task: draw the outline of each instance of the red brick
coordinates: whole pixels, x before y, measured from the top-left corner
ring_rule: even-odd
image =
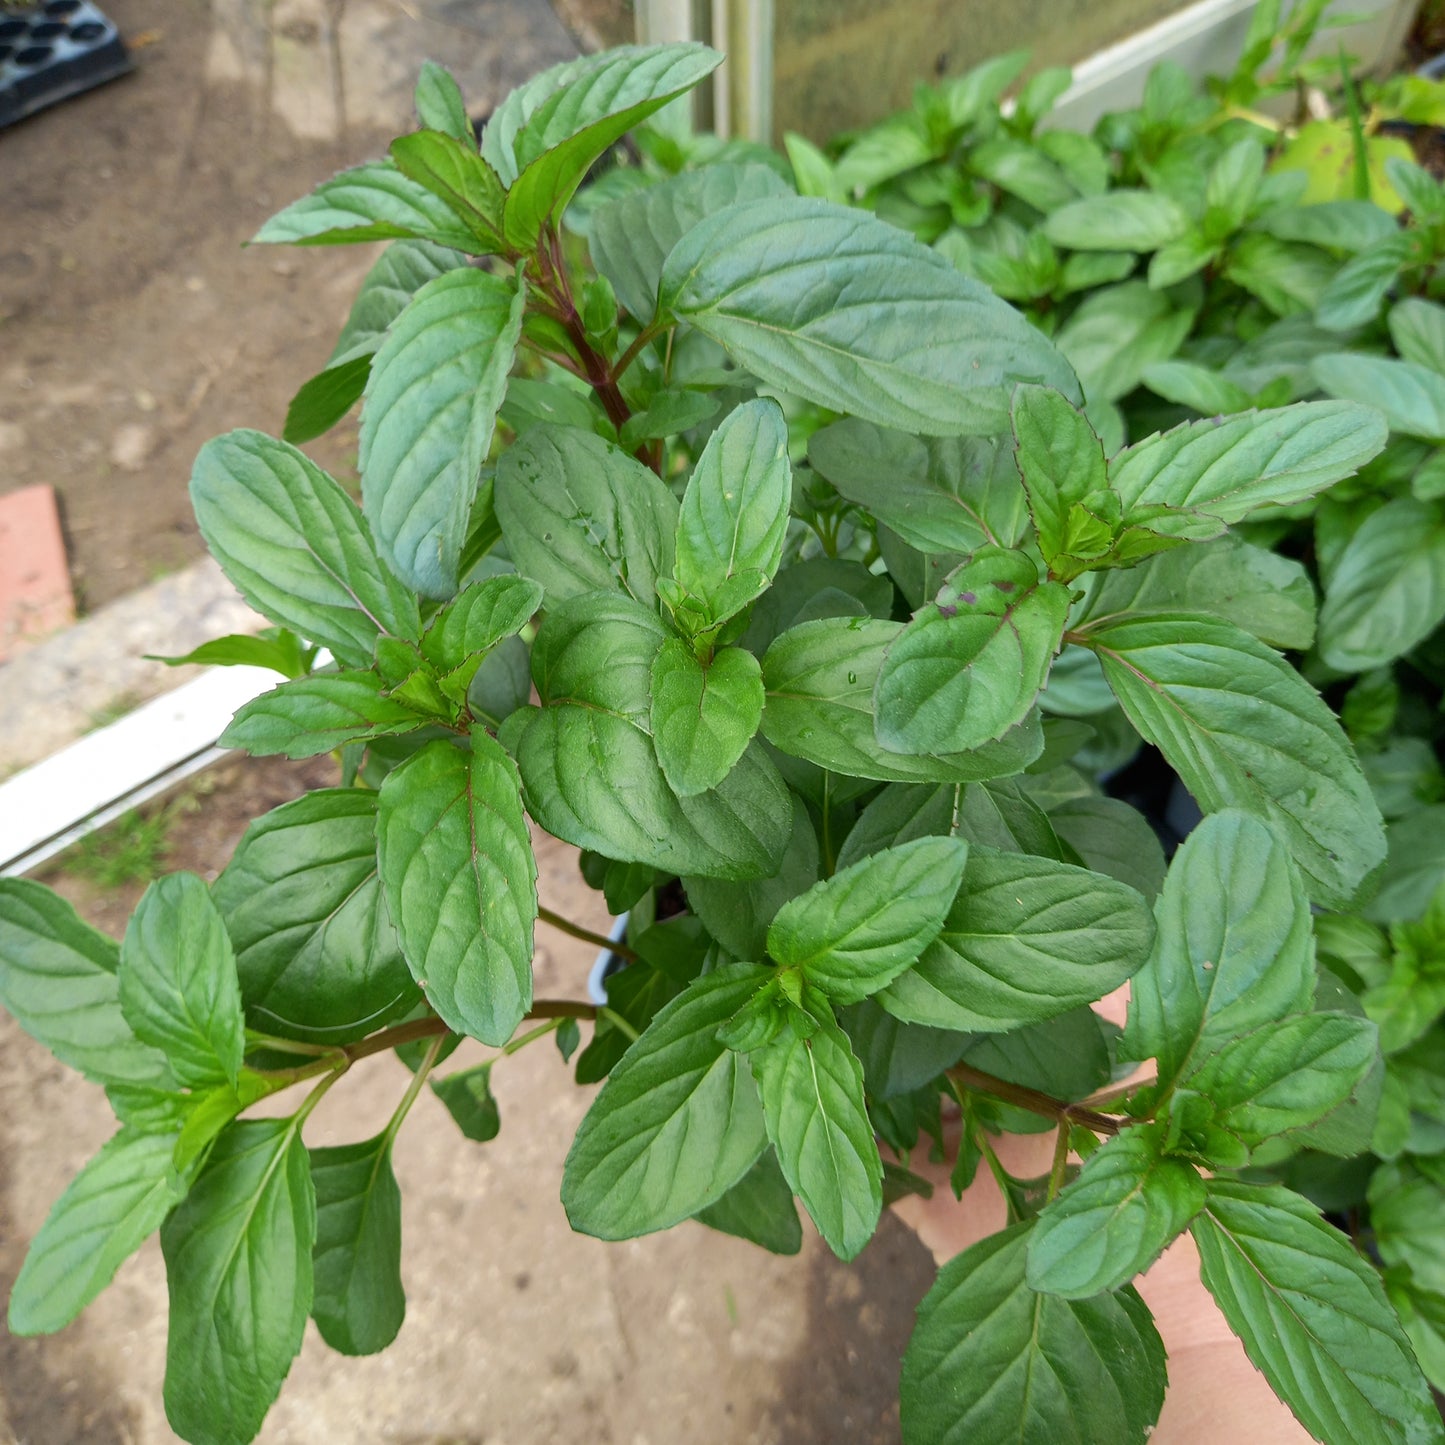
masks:
[[[33,485],[0,497],[0,663],[75,620],[74,603],[54,491],[49,485]]]

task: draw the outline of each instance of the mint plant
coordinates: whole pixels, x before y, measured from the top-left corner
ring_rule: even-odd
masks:
[[[1197,1240],[1203,1281],[1284,1403],[1325,1442],[1445,1439],[1410,1339],[1427,1355],[1445,1311],[1423,1219],[1438,1188],[1437,1027],[1436,917],[1384,933],[1356,910],[1412,907],[1432,875],[1388,843],[1378,798],[1351,742],[1388,732],[1393,693],[1374,653],[1340,720],[1283,652],[1311,647],[1315,598],[1302,564],[1267,545],[1397,465],[1382,412],[1353,398],[1305,401],[1266,378],[1221,415],[1136,432],[1128,398],[1191,329],[1135,304],[1191,287],[1274,198],[1260,142],[1238,138],[1205,175],[1202,208],[1127,200],[1106,226],[1003,185],[1042,155],[1069,184],[1127,164],[1100,141],[1033,134],[1057,79],[1034,82],[991,155],[965,175],[1036,212],[1073,253],[1029,299],[1033,318],[1094,287],[1053,336],[957,266],[946,226],[936,250],[850,199],[824,156],[793,146],[795,173],[753,147],[648,141],[648,163],[578,188],[614,141],[713,70],[716,52],[685,46],[613,51],[547,71],[505,100],[478,139],[450,77],[430,66],[416,93],[423,128],[268,221],[257,241],[307,245],[386,240],[326,370],[297,393],[283,440],[237,431],[202,449],[190,488],[206,544],[273,631],[209,644],[200,660],[272,664],[284,681],[236,714],[224,741],[257,754],[340,755],[343,779],[257,819],[214,885],[178,873],[148,889],[118,946],[36,883],[0,882],[0,998],[22,1027],[107,1092],[119,1130],[61,1198],[32,1246],[9,1303],[16,1333],[61,1329],[158,1228],[171,1285],[166,1414],[188,1441],[249,1441],[280,1390],[309,1316],[337,1351],[383,1350],[404,1320],[393,1140],[428,1085],[470,1140],[499,1134],[488,1064],[441,1072],[463,1035],[507,1054],[551,1033],[598,1092],[570,1148],[561,1199],[576,1230],[615,1241],[695,1220],[785,1253],[800,1247],[799,1201],[830,1248],[851,1260],[875,1233],[885,1199],[925,1186],[906,1161],[960,1117],[957,1191],[985,1164],[1006,1188],[1010,1225],[945,1266],[923,1304],[901,1376],[906,1439],[1144,1440],[1168,1387],[1164,1346],[1133,1281],[1185,1229]],[[606,1003],[534,997],[531,941],[538,918],[583,933],[539,904],[528,822],[581,849],[584,874],[632,924]],[[306,1117],[346,1071],[394,1051],[412,1072],[382,1133],[338,1148],[307,1148]],[[1173,765],[1207,816],[1169,864],[1146,819],[1097,785],[1145,739]],[[1384,1276],[1313,1203],[1336,1160],[1366,1160]],[[297,449],[361,401],[361,506]],[[1015,1130],[1055,1130],[1055,1167],[1040,1181],[1010,1178],[990,1139]],[[937,125],[983,114],[1008,83],[995,68],[948,91]],[[1194,274],[1125,281],[1141,253],[1210,249]],[[963,204],[932,158],[912,207]],[[1122,1033],[1091,1006],[1127,981],[1133,993]],[[657,922],[658,891],[677,881],[688,910]],[[296,1089],[289,1116],[246,1117],[257,1102]],[[1132,353],[1104,334],[1127,320]]]

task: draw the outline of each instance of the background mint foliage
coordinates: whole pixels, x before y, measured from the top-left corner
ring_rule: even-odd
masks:
[[[240,430],[202,449],[191,491],[207,546],[273,632],[213,644],[203,660],[272,664],[283,681],[238,713],[225,738],[256,753],[340,756],[343,781],[257,819],[214,886],[181,874],[154,883],[117,946],[36,883],[0,881],[0,1003],[54,1055],[106,1089],[119,1128],[56,1203],[12,1289],[8,1323],[20,1335],[62,1329],[157,1228],[171,1283],[165,1410],[183,1439],[225,1445],[255,1438],[312,1318],[339,1352],[383,1350],[406,1315],[393,1140],[428,1083],[471,1147],[504,1147],[491,1070],[548,1033],[596,1094],[568,1153],[561,1200],[576,1230],[618,1241],[694,1219],[785,1254],[801,1247],[799,1204],[840,1258],[858,1254],[896,1192],[923,1187],[908,1159],[957,1134],[956,1191],[986,1166],[1003,1186],[1009,1222],[941,1270],[902,1365],[905,1440],[1144,1441],[1168,1388],[1164,1345],[1132,1281],[1188,1229],[1207,1289],[1285,1404],[1328,1445],[1445,1439],[1426,1379],[1445,1389],[1445,777],[1437,760],[1445,666],[1445,319],[1433,268],[1445,255],[1445,190],[1398,157],[1379,172],[1394,196],[1331,193],[1295,137],[1257,120],[1259,95],[1300,85],[1320,6],[1258,6],[1239,70],[1204,97],[1180,71],[1156,71],[1141,105],[1083,134],[1038,127],[1068,76],[1044,70],[1001,107],[1025,60],[1011,55],[918,94],[913,109],[825,150],[789,136],[786,161],[758,147],[653,131],[646,117],[709,76],[722,57],[704,46],[624,48],[557,66],[510,95],[477,137],[452,78],[428,65],[416,90],[420,129],[269,220],[257,241],[309,245],[385,240],[325,371],[298,391],[282,440]],[[605,1005],[533,995],[538,899],[532,828],[581,847],[584,876],[633,923]],[[307,1115],[350,1067],[393,1051],[404,1065],[393,1119],[373,1138],[308,1150]],[[1150,820],[1104,786],[1151,743],[1206,815],[1169,860]],[[361,507],[297,448],[361,405]],[[990,1139],[1017,1130],[1056,1131],[1055,1168],[1040,1181],[1010,1178]],[[631,130],[640,158],[589,180],[594,163]],[[483,1064],[436,1074],[464,1036],[493,1050]],[[1122,1032],[1093,1006],[1131,984]],[[291,1112],[247,1110],[299,1086]]]

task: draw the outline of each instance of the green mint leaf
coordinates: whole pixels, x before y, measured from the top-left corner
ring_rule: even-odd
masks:
[[[1073,507],[1108,485],[1103,447],[1084,416],[1056,391],[1035,387],[1020,387],[1014,396],[1012,414],[1017,459],[1041,551],[1052,574],[1066,581],[1086,569],[1071,559],[1071,550],[1079,544],[1071,523]],[[1060,559],[1069,559],[1062,569],[1055,564]],[[1111,534],[1103,544],[1105,551],[1113,539]]]
[[[531,1005],[533,932],[537,909],[536,869],[515,766],[499,744],[480,728],[472,730],[469,753],[447,741],[432,742],[388,775],[380,791],[377,819],[379,871],[385,896],[408,961],[432,1008],[454,1029],[494,1046],[506,1044]]]
[[[939,932],[958,892],[969,852],[966,844],[954,838],[920,838],[879,852],[839,872],[781,907],[768,929],[767,951],[781,966],[801,969],[806,980],[838,1003],[855,1003],[880,989],[915,962]]]
[[[1371,202],[1347,199],[1277,207],[1257,216],[1253,222],[1254,227],[1280,240],[1306,243],[1334,250],[1356,253],[1398,232],[1397,221],[1387,211]]]
[[[958,1062],[974,1039],[961,1033],[902,1023],[884,1010],[874,999],[867,999],[838,1011],[838,1022],[848,1035],[853,1051],[862,1065],[869,1099],[886,1100],[915,1091],[937,1079],[944,1070]]]
[[[668,633],[656,611],[617,591],[609,590],[573,596],[547,607],[532,649],[530,666],[539,697],[545,705],[574,702],[615,714],[643,729],[651,727],[649,697],[653,664]]]
[[[191,499],[206,546],[248,601],[273,622],[331,650],[344,665],[368,666],[378,633],[414,639],[420,628],[416,600],[379,560],[367,522],[340,485],[294,448],[257,432],[241,430],[208,442],[197,458],[190,485]]]
[[[0,1003],[21,1028],[62,1062],[98,1084],[169,1086],[174,1080],[164,1053],[138,1039],[122,1014],[118,976],[119,950],[115,941],[84,923],[71,905],[38,883],[0,878]]]
[[[261,1031],[321,1043],[349,1044],[406,1014],[421,1001],[402,952],[377,875],[376,794],[363,788],[319,789],[264,815],[249,826],[227,866],[212,886],[212,896],[234,946],[242,999],[251,1025]]]
[[[1157,290],[1163,290],[1181,283],[1218,259],[1220,252],[1220,244],[1192,228],[1178,238],[1164,246],[1153,256],[1147,271],[1148,285]]]
[[[381,552],[402,579],[426,596],[447,598],[456,592],[469,519],[521,330],[527,288],[520,275],[506,280],[471,267],[449,272],[426,284],[394,322],[372,361],[360,433],[363,506]],[[426,384],[426,406],[415,405],[416,388]]]
[[[505,192],[498,177],[471,142],[433,129],[426,129],[394,140],[389,151],[397,170],[446,204],[471,240],[463,249],[475,254],[495,254],[507,250],[501,234]]]
[[[741,1179],[715,1202],[698,1212],[694,1218],[713,1229],[750,1241],[775,1254],[796,1255],[802,1247],[802,1231],[791,1189],[783,1175],[774,1150],[768,1147]]]
[[[829,1247],[843,1260],[853,1259],[874,1235],[882,1208],[882,1164],[864,1102],[863,1073],[846,1036],[835,1024],[822,1021],[806,1039],[789,1026],[773,1042],[749,1055],[767,1123],[767,1130],[787,1182],[802,1201]]]
[[[1394,660],[1428,637],[1445,617],[1445,507],[1407,497],[1391,500],[1364,519],[1331,569],[1320,617],[1319,654],[1328,665],[1341,671],[1364,672]]]
[[[175,1144],[174,1163],[182,1174],[189,1177],[206,1158],[213,1142],[224,1128],[247,1107],[287,1086],[285,1079],[242,1068],[236,1085],[226,1083],[186,1095],[184,1120]]]
[[[1043,222],[1043,232],[1053,245],[1073,251],[1127,251],[1139,253],[1155,252],[1184,236],[1190,219],[1178,202],[1159,192],[1115,188],[1106,195],[1076,200],[1053,211]]]
[[[1412,1280],[1421,1287],[1445,1294],[1445,1246],[1440,1225],[1445,1205],[1445,1169],[1439,1156],[1405,1158],[1383,1162],[1371,1177],[1367,1194],[1372,1228],[1381,1257],[1389,1265],[1408,1270]]]
[[[285,683],[241,706],[220,739],[221,746],[241,748],[256,756],[282,754],[295,760],[327,753],[347,743],[405,734],[427,725],[428,717],[385,694],[383,681],[373,672],[354,671],[319,674]]]
[[[1249,392],[1217,371],[1196,363],[1176,359],[1154,363],[1144,371],[1143,383],[1158,396],[1205,416],[1219,415],[1247,410],[1253,401]]]
[[[1079,1300],[1121,1287],[1146,1270],[1205,1204],[1205,1186],[1196,1168],[1182,1160],[1165,1157],[1162,1152],[1164,1129],[1158,1125],[1129,1126],[1087,1158],[1079,1177],[1042,1210],[1028,1242],[1026,1278],[1030,1289]]]
[[[1427,169],[1401,156],[1393,155],[1386,157],[1384,168],[1390,184],[1417,220],[1433,225],[1445,218],[1445,193],[1436,179]]]
[[[1384,447],[1388,433],[1380,417],[1368,408],[1334,402],[1307,402],[1280,409],[1186,423],[1165,433],[1152,435],[1120,452],[1108,463],[1109,483],[1122,502],[1126,518],[1138,515],[1141,509],[1161,506],[1197,512],[1226,524],[1238,522],[1260,506],[1298,502],[1354,473]]]
[[[1204,226],[1212,238],[1222,240],[1242,227],[1249,217],[1264,178],[1267,157],[1264,145],[1252,135],[1235,142],[1224,151],[1210,168],[1205,194],[1206,208]]]
[[[1061,166],[1029,143],[1009,137],[997,136],[972,149],[969,159],[971,169],[1006,193],[1017,197],[1036,209],[1049,213],[1077,200],[1078,191]]]
[[[1412,1282],[1386,1277],[1386,1287],[1388,1298],[1398,1314],[1423,1373],[1436,1390],[1441,1389],[1441,1381],[1445,1379],[1445,1295],[1418,1288]]]
[[[316,1233],[316,1207],[307,1154],[294,1118],[236,1123],[221,1136],[194,1188],[160,1228],[169,1288],[170,1310],[164,1397],[168,1421],[180,1436],[199,1445],[244,1445],[256,1436],[300,1348],[313,1296],[313,1249]]]
[[[784,631],[802,621],[839,616],[869,616],[882,619],[891,618],[896,590],[890,576],[873,574],[859,562],[816,556],[782,567],[770,588],[758,600],[750,614],[749,627],[741,642],[759,655]]]
[[[763,656],[763,671],[767,697],[762,726],[763,735],[779,749],[835,772],[883,781],[922,782],[966,782],[1018,773],[1039,757],[1043,740],[1036,716],[1031,714],[999,740],[966,752],[907,755],[886,750],[875,738],[874,695],[886,651],[904,630],[900,623],[869,618],[839,617],[801,623],[778,637]]]
[[[664,261],[684,234],[707,217],[734,203],[790,195],[788,184],[771,166],[759,163],[717,163],[669,177],[600,206],[590,221],[589,250],[595,267],[611,283],[620,302],[637,321],[645,323],[653,319]]]
[[[746,402],[731,413],[711,435],[691,475],[679,512],[674,576],[685,592],[700,600],[714,622],[727,620],[717,603],[726,585],[742,572],[760,572],[769,582],[781,563],[792,492],[792,478],[787,449],[787,427],[780,407],[769,398]]]
[[[253,238],[253,243],[323,245],[355,243],[402,238],[415,238],[463,252],[471,252],[477,245],[476,237],[446,202],[400,172],[390,160],[369,162],[336,175],[268,220]]]
[[[1365,917],[1377,923],[1391,924],[1415,921],[1424,913],[1445,876],[1445,804],[1419,808],[1391,822],[1387,830],[1388,852],[1375,897],[1363,910]]]
[[[1010,393],[1018,382],[1037,381],[1078,395],[1071,370],[1051,345],[1013,310],[917,241],[865,212],[817,200],[787,198],[735,204],[703,221],[684,236],[667,259],[661,283],[661,307],[710,336],[760,380],[832,409],[907,431],[942,435],[995,433],[1005,427]]]
[[[1149,366],[1173,357],[1193,326],[1194,311],[1176,308],[1167,294],[1150,289],[1144,280],[1130,280],[1091,293],[1083,299],[1055,336],[1055,344],[1074,368],[1092,404],[1117,401],[1136,388]]]
[[[848,416],[812,434],[808,444],[809,463],[847,499],[862,507],[905,542],[926,552],[970,554],[991,541],[1015,546],[1025,538],[1028,526],[1027,504],[1010,446],[1001,437],[919,438]]]
[[[1080,859],[1071,853],[1054,827],[1051,819],[1031,797],[1020,779],[1001,779],[967,785],[963,790],[953,830],[959,838],[1003,850],[1030,853],[1064,862],[1076,862]],[[1107,867],[1095,871],[1112,872]]]
[[[1163,1403],[1166,1380],[1165,1351],[1147,1307],[1132,1286],[1089,1299],[1071,1300],[1032,1291],[1025,1280],[1031,1224],[1017,1224],[980,1242],[946,1264],[919,1309],[917,1325],[904,1356],[900,1391],[904,1440],[911,1442],[947,1440],[1104,1441],[1141,1445],[1151,1434]]]
[[[1206,813],[1233,806],[1257,815],[1280,831],[1307,880],[1313,898],[1325,906],[1346,906],[1384,855],[1383,828],[1359,765],[1333,714],[1312,688],[1278,655],[1230,623],[1181,613],[1113,621],[1090,630],[1089,640],[1121,705],[1138,731],[1162,750]]]
[[[741,1054],[748,1053],[773,1041],[797,1012],[796,1006],[784,990],[782,977],[775,977],[750,997],[718,1032],[718,1039],[730,1049]],[[788,980],[795,991],[801,991],[797,979]]]
[[[1445,442],[1445,375],[1414,362],[1383,358],[1357,352],[1341,352],[1315,356],[1310,369],[1314,380],[1327,395],[1378,408],[1393,431],[1434,442]]]
[[[400,240],[389,245],[365,277],[330,358],[328,367],[376,352],[391,325],[425,283],[466,264],[466,258],[458,251],[417,240]]]
[[[1189,611],[1219,617],[1241,628],[1269,646],[1281,650],[1306,651],[1315,641],[1316,605],[1314,585],[1301,563],[1228,535],[1149,557],[1137,566],[1104,574],[1075,619],[1075,623],[1116,614]]]
[[[966,1041],[960,1059],[993,1076],[1070,1101],[1081,1100],[1110,1080],[1112,1068],[1110,1042],[1099,1014],[1083,1004],[1053,1018],[1004,1033],[952,1036]],[[1037,1116],[996,1103],[991,1110],[1007,1132],[1018,1129],[1036,1132],[1049,1126]]]
[[[576,1018],[566,1018],[558,1027],[554,1035],[554,1041],[564,1063],[570,1062],[580,1043],[580,1027]]]
[[[509,93],[495,109],[482,132],[479,145],[480,152],[494,169],[505,186],[510,186],[517,178],[520,169],[516,147],[517,136],[532,115],[547,102],[552,101],[568,87],[570,83],[604,62],[605,54],[581,57],[555,65],[536,75]]]
[[[1381,1050],[1390,1055],[1415,1043],[1445,1011],[1445,896],[1439,889],[1419,922],[1395,927],[1390,934],[1390,947],[1381,951],[1389,958],[1386,977],[1366,989],[1361,998],[1365,1013],[1379,1025]],[[1367,930],[1371,926],[1354,918],[1351,922]]]
[[[717,787],[734,767],[756,733],[763,713],[764,692],[759,663],[752,654],[736,647],[721,648],[705,667],[685,644],[673,637],[662,643],[651,668],[651,729],[658,759],[670,787],[681,799]]]
[[[1150,823],[1139,811],[1117,799],[1087,796],[1068,799],[1052,807],[1043,819],[1063,848],[1069,849],[1084,866],[1136,889],[1151,903],[1158,895],[1165,880],[1166,864],[1162,847]],[[1048,856],[1056,856],[1036,846],[1021,850]]]
[[[492,1061],[439,1078],[434,1077],[429,1081],[433,1092],[448,1110],[464,1137],[475,1142],[488,1142],[498,1136],[501,1126],[499,1107],[490,1086]]]
[[[1154,938],[1154,925],[1144,898],[1130,887],[1085,869],[1030,855],[1000,852],[975,845],[970,850],[962,884],[939,935],[915,964],[878,995],[879,1002],[899,1019],[943,1028],[995,1032],[1041,1021],[1102,997],[1141,969]]]
[[[1378,1031],[1371,1021],[1342,1013],[1320,1012],[1285,1018],[1224,1042],[1216,1051],[1193,1064],[1181,1077],[1179,1087],[1209,1100],[1213,1110],[1212,1123],[1250,1148],[1321,1120],[1354,1095],[1379,1057]]]
[[[1201,1257],[1201,1277],[1253,1362],[1309,1432],[1332,1445],[1373,1445],[1378,1442],[1438,1442],[1445,1438],[1445,1428],[1374,1268],[1305,1200],[1287,1189],[1211,1180],[1208,1203],[1191,1228]]]
[[[1404,360],[1445,374],[1445,307],[1420,297],[1409,296],[1392,306],[1387,318],[1391,338],[1400,357]]]
[[[486,656],[505,639],[519,633],[542,605],[542,589],[534,582],[511,574],[489,578],[468,586],[433,617],[421,639],[420,653],[444,675],[443,681],[465,691]]]
[[[477,138],[466,109],[465,102],[455,78],[443,67],[429,60],[422,62],[414,95],[415,108],[424,126],[470,143],[475,150]]]
[[[1328,330],[1339,332],[1365,326],[1377,320],[1381,306],[1394,286],[1401,270],[1414,258],[1417,245],[1415,237],[1407,232],[1397,232],[1383,238],[1354,255],[1336,273],[1320,294],[1315,310],[1316,324]]]
[[[590,391],[584,392],[560,381],[540,381],[514,375],[509,379],[507,396],[499,413],[499,420],[519,436],[534,426],[546,424],[597,432],[606,437],[615,438],[616,434]]]
[[[858,816],[837,854],[834,870],[840,871],[882,850],[920,838],[946,836],[954,831],[955,811],[962,789],[946,785],[896,783],[885,786]]]
[[[672,972],[644,962],[628,966],[608,977],[606,985],[608,1011],[624,1020],[634,1032],[641,1033],[664,1005],[679,994],[690,978],[685,972],[680,978]],[[595,1022],[592,1039],[579,1057],[575,1072],[578,1084],[596,1083],[606,1078],[633,1042],[632,1036],[604,1014]],[[645,936],[654,930],[644,930]]]
[[[496,512],[510,554],[520,573],[544,586],[549,606],[584,592],[617,588],[648,608],[654,608],[658,578],[672,574],[678,505],[660,479],[642,464],[594,434],[566,427],[536,426],[514,444],[499,462],[495,498]]]
[[[515,134],[512,148],[519,174],[508,182],[504,229],[509,242],[520,250],[531,250],[543,226],[557,223],[576,189],[594,162],[628,131],[669,102],[697,86],[722,62],[722,54],[702,44],[618,48],[592,58],[592,63],[535,108]]]
[[[755,741],[715,789],[681,798],[667,784],[649,734],[628,720],[584,704],[550,705],[531,715],[515,748],[529,812],[545,830],[584,849],[625,857],[675,875],[701,875],[739,881],[771,877],[779,870],[792,830],[792,803],[783,779]]]
[[[1314,309],[1335,271],[1334,259],[1316,247],[1289,244],[1263,234],[1248,232],[1236,236],[1226,255],[1222,275],[1260,300],[1267,309],[1282,317]]]
[[[803,801],[794,794],[791,799],[792,829],[779,869],[772,876],[743,883],[690,875],[682,880],[690,907],[706,929],[733,957],[758,960],[765,955],[767,929],[783,904],[808,890],[819,879],[821,863],[817,835]]]
[[[603,1239],[623,1239],[667,1228],[722,1198],[750,1169],[768,1143],[762,1107],[746,1061],[717,1040],[717,1031],[767,979],[772,971],[755,964],[736,964],[703,976],[663,1007],[614,1069],[584,1118],[567,1158],[561,1196],[573,1229]]]
[[[109,1284],[119,1266],[153,1233],[185,1194],[187,1183],[173,1166],[174,1133],[154,1133],[129,1125],[114,1136],[81,1170],[52,1209],[30,1246],[10,1294],[8,1327],[17,1336],[53,1333],[65,1327]]]
[[[1204,819],[1176,854],[1156,909],[1158,935],[1148,963],[1134,978],[1124,1042],[1129,1058],[1157,1058],[1160,1083],[1172,1082],[1194,1054],[1207,1054],[1220,1044],[1310,1006],[1315,980],[1309,901],[1289,854],[1269,826],[1232,808]]]
[[[157,881],[146,890],[131,919],[121,946],[118,976],[121,1011],[139,1039],[163,1050],[179,1082],[194,1086],[237,1082],[244,1052],[244,1025],[234,952],[221,915],[202,880],[192,873],[175,873]]]
[[[645,411],[637,412],[623,424],[618,434],[618,442],[624,451],[633,452],[645,441],[669,438],[700,426],[715,417],[722,403],[721,398],[704,392],[669,388],[654,394]]]
[[[999,739],[1026,717],[1047,678],[1052,660],[1060,645],[1070,605],[1069,589],[1053,581],[1039,582],[1036,563],[1024,553],[986,545],[949,576],[934,602],[923,606],[886,649],[875,688],[875,734],[883,748],[896,753],[946,754],[969,751]]]
[[[294,395],[288,407],[281,437],[288,443],[299,444],[312,440],[328,431],[341,420],[362,397],[371,369],[371,354],[363,354],[328,368],[306,382]]]
[[[310,1312],[328,1346],[352,1356],[378,1353],[393,1342],[405,1317],[405,1297],[401,1277],[401,1197],[391,1164],[392,1135],[387,1131],[373,1138],[345,1146],[309,1149],[310,1174],[315,1193],[314,1294]]]
[[[196,665],[217,666],[256,666],[269,668],[287,678],[301,677],[309,670],[306,651],[300,639],[287,628],[265,628],[261,634],[233,634],[204,643],[187,654],[167,657],[146,654],[147,659],[164,662],[168,666]]]

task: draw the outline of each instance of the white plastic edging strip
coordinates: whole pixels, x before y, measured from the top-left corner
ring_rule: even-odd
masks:
[[[0,785],[0,875],[18,875],[32,870],[89,832],[226,755],[214,745],[237,709],[281,681],[271,670],[254,667],[215,668],[144,705],[114,723],[82,737],[53,756]]]
[[[1257,0],[1202,0],[1098,52],[1073,67],[1073,81],[1044,124],[1088,130],[1106,112],[1126,109],[1140,104],[1149,72],[1158,64],[1172,60],[1197,77],[1228,72],[1239,58]],[[1347,29],[1325,32],[1331,46],[1343,43],[1369,70],[1399,42],[1412,5],[1409,0],[1343,0],[1331,9],[1361,16],[1359,23]]]

